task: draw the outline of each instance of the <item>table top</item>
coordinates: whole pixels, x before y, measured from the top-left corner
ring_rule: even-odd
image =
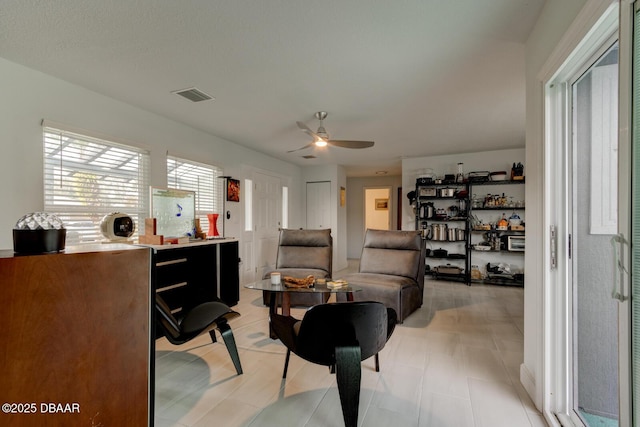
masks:
[[[312,287],[308,288],[292,288],[286,287],[283,283],[276,285],[271,284],[270,279],[266,279],[245,285],[245,288],[250,289],[277,292],[294,292],[317,293],[342,293],[357,292],[363,290],[360,287],[351,285],[343,286],[339,288],[328,288],[326,284],[316,284]]]

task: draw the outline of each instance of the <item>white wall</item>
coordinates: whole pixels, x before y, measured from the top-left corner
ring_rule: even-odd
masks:
[[[225,174],[241,180],[245,165],[273,171],[291,178],[290,202],[292,206],[290,224],[300,224],[303,212],[300,186],[302,173],[300,167],[256,152],[222,139],[55,78],[0,58],[0,146],[0,196],[3,201],[3,208],[0,212],[0,248],[12,248],[12,230],[16,222],[24,213],[43,210],[43,156],[41,120],[46,119],[143,147],[151,150],[151,185],[166,186],[166,152],[205,163],[215,164],[223,168]],[[228,203],[227,207],[235,220],[225,226],[226,236],[242,236],[243,203]]]
[[[542,337],[543,319],[543,304],[542,285],[544,277],[543,262],[543,239],[547,234],[543,227],[543,215],[544,185],[543,176],[544,152],[543,148],[544,110],[543,87],[538,75],[562,37],[585,4],[586,0],[567,0],[560,2],[552,1],[546,2],[535,26],[527,41],[525,53],[526,85],[526,158],[528,167],[526,196],[527,218],[527,248],[525,259],[525,277],[524,362],[521,368],[521,381],[532,398],[538,409],[542,409],[543,377],[542,367],[544,352]]]
[[[459,162],[463,162],[463,172],[466,174],[473,171],[505,171],[510,174],[512,164],[520,162],[525,164],[525,175],[527,182],[527,192],[528,190],[528,166],[525,162],[525,148],[513,149],[449,155],[423,157],[419,158],[403,159],[402,163],[403,213],[402,229],[411,230],[415,229],[415,218],[411,213],[411,208],[406,194],[415,189],[416,178],[427,169],[432,169],[437,176],[457,173],[457,166]]]

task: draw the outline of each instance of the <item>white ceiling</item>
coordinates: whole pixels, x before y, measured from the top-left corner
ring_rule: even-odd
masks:
[[[272,0],[268,1],[250,0],[67,0],[63,1],[3,0],[0,9],[0,56],[267,154],[300,165],[340,164],[346,167],[348,176],[368,176],[381,169],[400,175],[401,158],[524,147],[525,111],[524,45],[545,0]],[[324,126],[334,139],[375,140],[374,148],[355,150],[341,148],[313,149],[285,153],[309,143],[311,138],[297,128],[295,121],[302,121],[315,130],[318,124],[312,114],[320,109],[329,113]],[[195,86],[216,99],[195,104],[170,92]],[[315,154],[317,159],[302,159],[304,154]]]

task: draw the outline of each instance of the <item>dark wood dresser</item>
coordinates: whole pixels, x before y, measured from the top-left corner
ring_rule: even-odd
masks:
[[[239,268],[238,241],[233,239],[218,239],[177,245],[149,246],[152,250],[152,285],[156,292],[160,293],[175,315],[179,317],[181,311],[190,309],[203,302],[220,300],[230,306],[236,306],[239,300]]]
[[[0,425],[14,426],[57,425],[80,425],[145,426],[152,423],[152,370],[150,328],[150,271],[151,251],[147,248],[128,245],[99,244],[90,246],[68,247],[64,253],[40,255],[17,256],[11,251],[0,251],[0,320],[2,324],[0,328],[0,404],[4,404],[0,417]]]

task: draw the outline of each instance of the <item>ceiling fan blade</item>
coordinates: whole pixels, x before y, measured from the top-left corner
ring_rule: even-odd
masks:
[[[287,153],[290,153],[302,150],[310,147],[314,145],[314,143],[312,142],[300,148],[292,150],[287,151]]]
[[[344,148],[357,149],[368,148],[374,146],[374,141],[362,141],[340,140],[329,140],[328,143],[330,145]]]
[[[299,121],[296,122],[296,123],[301,130],[308,134],[316,140],[321,139],[318,135],[314,132],[305,124]]]

